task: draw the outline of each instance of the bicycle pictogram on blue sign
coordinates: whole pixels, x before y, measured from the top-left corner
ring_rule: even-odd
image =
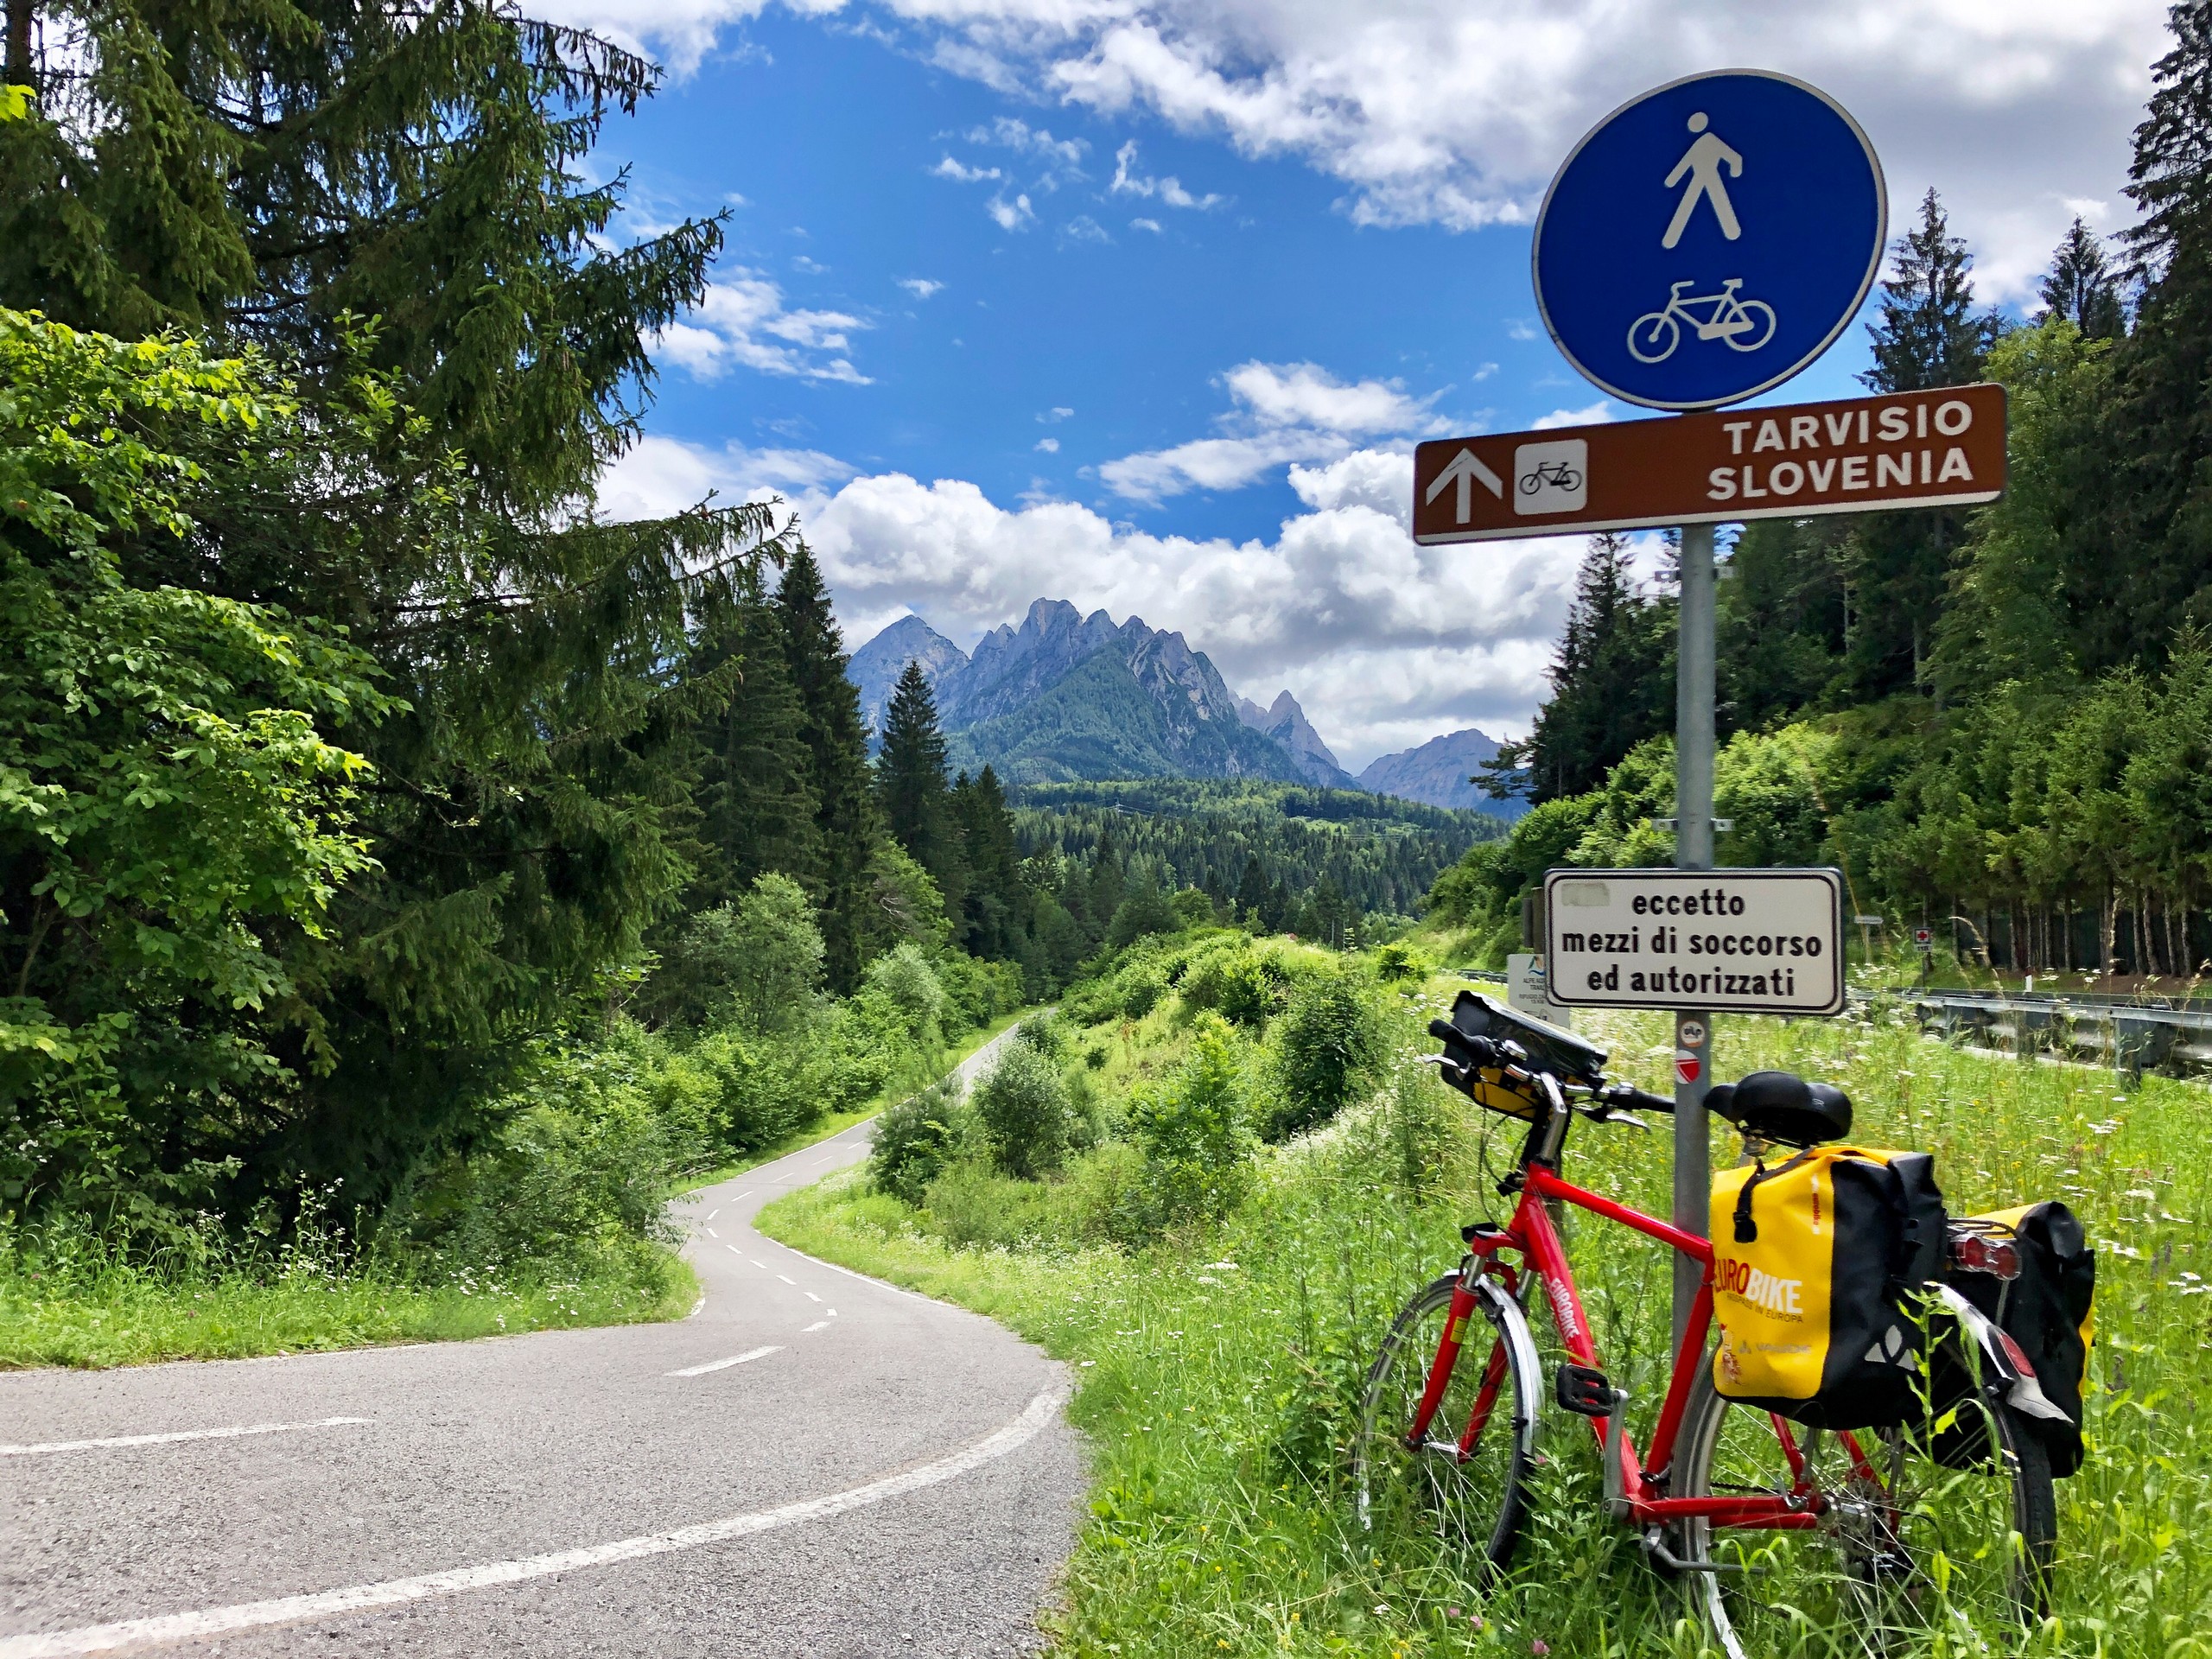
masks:
[[[1643,95],[1616,111],[1583,139],[1554,180],[1538,223],[1533,257],[1538,302],[1554,341],[1585,377],[1624,401],[1668,410],[1711,407],[1750,397],[1785,381],[1826,350],[1857,311],[1878,271],[1886,234],[1885,187],[1872,149],[1852,118],[1821,92],[1789,78],[1758,71],[1725,71],[1688,78]]]

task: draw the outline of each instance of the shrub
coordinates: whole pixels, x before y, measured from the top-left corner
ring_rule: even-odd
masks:
[[[810,899],[790,876],[772,873],[761,875],[741,900],[698,913],[670,947],[636,1001],[639,1014],[657,1024],[694,1026],[732,1016],[754,1032],[786,1032],[808,1022],[822,979],[824,946]]]
[[[1248,1119],[1246,1071],[1240,1038],[1219,1015],[1202,1014],[1195,1022],[1192,1048],[1181,1067],[1164,1083],[1137,1093],[1128,1106],[1128,1130],[1145,1156],[1145,1185],[1163,1220],[1224,1216],[1240,1201],[1249,1184],[1252,1136]]]
[[[1385,1051],[1382,1027],[1376,1013],[1351,977],[1341,976],[1312,982],[1297,988],[1275,1033],[1272,1071],[1274,1096],[1265,1125],[1266,1138],[1276,1141],[1332,1120],[1371,1077]]]
[[[976,1116],[988,1136],[996,1165],[1008,1174],[1033,1179],[1058,1168],[1069,1145],[1071,1113],[1067,1091],[1058,1067],[1029,1043],[1009,1043],[974,1092]]]
[[[928,1187],[960,1154],[969,1140],[969,1118],[957,1081],[948,1079],[887,1109],[876,1121],[869,1162],[872,1179],[880,1190],[890,1192],[909,1205],[920,1205]]]
[[[868,964],[864,976],[865,989],[874,991],[898,1014],[911,1036],[931,1044],[938,1039],[948,999],[943,982],[921,949],[909,941],[882,955]]]
[[[1402,981],[1418,981],[1426,976],[1429,969],[1427,963],[1411,947],[1400,943],[1389,943],[1382,946],[1376,954],[1375,967],[1377,977],[1385,983],[1396,983]]]
[[[1018,1024],[1010,1039],[1011,1043],[1027,1046],[1057,1065],[1065,1064],[1068,1057],[1069,1045],[1065,1027],[1055,1014],[1046,1013],[1032,1016]]]
[[[925,1210],[932,1229],[950,1243],[961,1247],[1013,1246],[1027,1238],[1050,1237],[1059,1231],[1053,1189],[1000,1174],[975,1159],[954,1160],[927,1189]]]

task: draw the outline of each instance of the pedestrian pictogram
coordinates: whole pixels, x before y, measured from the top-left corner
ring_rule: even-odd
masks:
[[[1687,123],[1689,131],[1699,136],[1664,181],[1670,188],[1688,177],[1688,184],[1661,244],[1669,251],[1677,245],[1700,199],[1709,202],[1723,236],[1732,242],[1743,233],[1721,173],[1724,165],[1735,177],[1743,175],[1743,157],[1708,130],[1708,117],[1701,110],[1690,115]]]

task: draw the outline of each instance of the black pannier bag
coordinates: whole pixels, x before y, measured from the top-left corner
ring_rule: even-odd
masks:
[[[2018,1275],[2009,1281],[1985,1270],[1947,1264],[1942,1280],[2012,1338],[2031,1365],[2043,1395],[2066,1414],[2064,1421],[2031,1416],[2022,1420],[2045,1444],[2054,1477],[2071,1476],[2083,1462],[2082,1400],[2088,1350],[2092,1340],[2095,1256],[2078,1219],[2063,1202],[2050,1201],[1964,1219],[1955,1230],[2013,1246],[2018,1262]],[[1988,1456],[1986,1426],[1979,1412],[1964,1409],[1936,1440],[1934,1452],[1946,1465],[1961,1467],[1980,1463]],[[1938,1416],[1967,1401],[1973,1383],[1960,1358],[1946,1344],[1931,1368],[1931,1402]]]

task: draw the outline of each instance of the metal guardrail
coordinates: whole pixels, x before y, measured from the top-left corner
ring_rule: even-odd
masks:
[[[2178,1075],[2212,1073],[2212,1004],[2202,999],[2156,1001],[2094,993],[2053,995],[1946,991],[1908,994],[1907,997],[1925,1032],[2028,1058],[2041,1054],[2103,1065],[2126,1072],[2164,1071]]]

